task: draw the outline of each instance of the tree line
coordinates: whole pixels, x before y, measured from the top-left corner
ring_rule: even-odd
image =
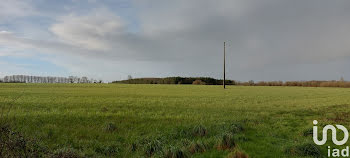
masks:
[[[285,81],[287,82],[279,81],[269,81],[271,82],[261,81],[256,83],[252,81],[238,83],[238,85],[249,86],[286,86],[305,87],[342,87],[349,88],[350,86],[350,82],[348,81],[339,81],[335,80],[327,81],[320,81],[314,80],[312,81]]]
[[[130,77],[127,77],[130,79],[118,81],[114,81],[111,83],[116,83],[135,84],[193,84],[212,85],[218,85],[223,84],[223,80],[211,78],[209,77],[176,77],[156,78],[136,78],[134,79]],[[227,80],[224,82],[228,85],[235,85],[234,80]]]
[[[321,81],[314,80],[310,81],[263,81],[255,82],[252,80],[245,82],[238,81],[232,80],[227,80],[225,81],[226,85],[230,85],[251,86],[288,86],[311,87],[350,87],[350,82],[346,80],[345,82],[343,78],[341,80]],[[220,79],[216,79],[208,77],[177,77],[155,78],[136,78],[134,79],[130,77],[126,80],[116,81],[111,82],[114,83],[137,84],[187,84],[210,85],[222,85],[224,81]]]
[[[232,80],[225,80],[226,85],[254,86],[288,86],[311,87],[346,87],[350,88],[350,81],[345,81],[342,77],[339,81],[335,80],[327,81],[318,81],[316,80],[310,81],[263,81],[255,82],[252,80],[245,82],[238,81]],[[130,75],[127,80],[113,81],[112,83],[137,84],[186,84],[209,85],[223,85],[223,79],[217,79],[209,77],[177,77],[155,78],[132,78]],[[10,76],[6,76],[0,80],[0,82],[11,83],[103,83],[103,81],[85,77],[71,76],[67,77],[35,76],[21,75],[14,75]]]
[[[0,79],[0,82],[11,83],[102,83],[103,81],[101,80],[89,79],[86,77],[81,77],[81,78],[76,76],[62,77],[41,76],[36,76],[22,75],[13,75],[9,76],[6,76],[2,79]]]

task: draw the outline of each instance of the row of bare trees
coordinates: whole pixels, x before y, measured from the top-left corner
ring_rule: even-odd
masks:
[[[287,82],[279,81],[263,81],[257,82],[255,83],[254,81],[242,82],[236,82],[236,85],[251,86],[288,86],[307,87],[342,87],[349,88],[350,86],[350,82],[348,81],[341,80],[339,81],[333,80],[331,81],[285,81]]]
[[[102,80],[96,81],[98,80],[91,79],[86,78],[88,77],[82,77],[80,78],[75,76],[63,77],[53,77],[47,76],[45,77],[41,76],[37,76],[19,75],[14,75],[10,76],[6,76],[1,80],[2,82],[11,83],[102,83]]]

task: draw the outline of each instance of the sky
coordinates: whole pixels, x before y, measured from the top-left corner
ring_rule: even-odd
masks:
[[[0,0],[0,77],[18,74],[48,76],[82,76],[109,81],[126,79],[128,75],[136,77],[200,76],[222,78],[223,70],[223,42],[226,41],[226,73],[227,78],[242,81],[253,80],[257,81],[294,80],[338,80],[342,77],[350,80],[350,1],[346,0],[241,0],[175,0],[63,0]]]

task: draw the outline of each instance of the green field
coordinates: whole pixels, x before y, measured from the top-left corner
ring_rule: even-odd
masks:
[[[9,110],[8,116],[3,114],[2,119],[6,119],[13,129],[21,133],[25,138],[37,140],[39,145],[45,147],[46,152],[58,153],[61,151],[70,150],[82,156],[91,157],[145,157],[149,156],[160,157],[174,153],[183,153],[193,157],[225,157],[233,151],[240,151],[252,157],[313,157],[314,152],[312,138],[312,121],[316,119],[320,125],[337,123],[349,128],[350,122],[350,89],[342,88],[271,87],[259,87],[229,86],[224,90],[222,86],[186,85],[139,85],[117,84],[0,84],[0,97],[1,111],[5,113]],[[225,150],[222,142],[224,138],[233,139],[236,145]],[[326,146],[320,146],[322,156],[326,156]]]

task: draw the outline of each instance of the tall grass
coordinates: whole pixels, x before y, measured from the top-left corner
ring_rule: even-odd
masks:
[[[88,84],[0,84],[0,105],[8,112],[9,98],[15,98],[25,89],[25,93],[15,101],[15,105],[8,114],[8,118],[11,122],[10,132],[3,133],[16,133],[12,140],[25,140],[26,147],[24,151],[38,151],[50,154],[45,156],[54,156],[58,157],[65,155],[88,157],[171,157],[182,155],[184,157],[227,157],[231,156],[270,157],[312,157],[316,151],[323,156],[327,150],[325,145],[314,151],[313,146],[307,145],[312,139],[308,130],[313,126],[312,121],[316,119],[323,124],[341,124],[345,126],[350,126],[350,106],[349,89],[339,88],[283,87],[238,86],[229,86],[224,91],[221,86],[169,85]]]

